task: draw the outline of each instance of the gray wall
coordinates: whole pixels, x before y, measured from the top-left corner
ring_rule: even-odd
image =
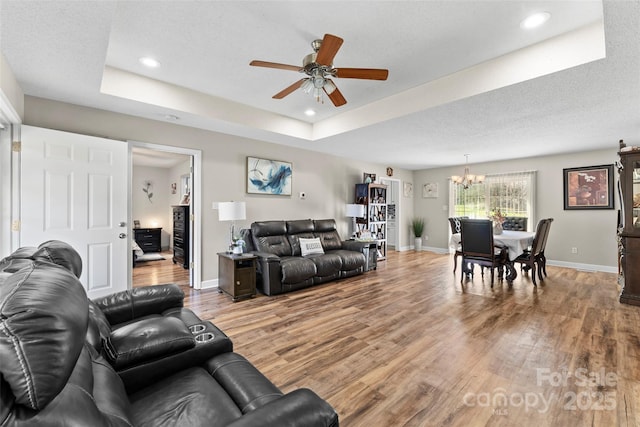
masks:
[[[171,194],[170,182],[171,183],[170,169],[145,166],[134,166],[132,170],[131,187],[131,194],[132,220],[139,220],[142,228],[162,228],[161,235],[161,245],[163,250],[170,247],[170,237],[172,234],[172,202],[176,197]],[[143,189],[147,180],[152,183],[153,198],[149,199]]]
[[[546,250],[547,258],[557,265],[564,265],[590,269],[596,266],[605,266],[604,271],[617,271],[617,255],[616,230],[618,202],[617,197],[617,173],[614,168],[614,193],[616,193],[614,210],[574,210],[564,211],[563,206],[563,168],[613,164],[617,159],[618,142],[613,136],[610,150],[585,152],[470,165],[471,173],[484,174],[531,170],[537,170],[537,196],[535,205],[537,218],[554,217]],[[444,249],[448,247],[448,211],[442,208],[449,205],[449,176],[462,174],[463,166],[418,171],[415,173],[416,195],[414,202],[414,209],[417,215],[426,217],[426,233],[429,238],[424,244],[428,247]],[[439,187],[439,197],[435,199],[422,198],[420,193],[423,184],[428,182],[437,182]],[[571,254],[571,247],[579,248],[577,254]]]
[[[157,121],[150,120],[31,97],[25,97],[25,124],[35,126],[122,140],[129,140],[202,150],[202,281],[217,279],[218,266],[216,253],[226,249],[229,223],[218,222],[217,211],[212,210],[212,203],[220,201],[245,201],[247,206],[247,220],[237,222],[238,227],[248,227],[252,221],[259,220],[317,218],[335,218],[338,223],[340,233],[344,238],[348,237],[350,220],[345,215],[345,204],[354,202],[354,184],[361,182],[363,172],[375,173],[379,176],[385,176],[386,165],[377,165],[255,140]],[[288,161],[293,163],[292,197],[257,195],[250,195],[245,192],[246,156],[251,156]],[[406,228],[412,213],[412,203],[404,203],[405,208],[399,225]],[[412,182],[413,172],[394,168],[394,177]],[[408,235],[402,234],[400,244],[405,247],[409,246]],[[306,199],[302,200],[297,195],[303,190],[306,194]],[[133,194],[139,195],[140,191],[136,187]]]
[[[353,201],[354,184],[361,181],[363,172],[372,172],[383,178],[387,165],[377,165],[245,138],[144,119],[25,96],[25,124],[123,140],[133,140],[202,150],[202,204],[203,208],[202,225],[203,281],[217,279],[217,260],[215,253],[225,248],[228,224],[217,221],[217,214],[211,207],[214,201],[244,200],[247,204],[247,220],[239,222],[238,226],[247,226],[254,220],[334,217],[338,222],[341,235],[348,237],[349,219],[344,216],[344,205]],[[588,269],[592,268],[617,271],[616,210],[578,211],[564,211],[562,195],[562,168],[607,164],[613,163],[617,158],[617,139],[613,136],[610,150],[597,151],[470,165],[474,173],[492,173],[537,170],[536,218],[554,217],[546,255],[555,264]],[[400,247],[405,249],[413,244],[409,231],[409,222],[414,213],[427,219],[425,247],[444,251],[448,246],[448,211],[441,208],[448,205],[448,176],[462,172],[462,166],[415,171],[394,168],[394,178],[414,183],[413,200],[401,196],[403,208],[400,224]],[[249,195],[245,193],[245,156],[256,156],[293,162],[293,196],[287,197]],[[422,199],[422,184],[436,181],[439,185],[439,197],[435,199]],[[308,195],[304,201],[297,197],[302,190]],[[570,247],[578,247],[578,254],[572,254]]]

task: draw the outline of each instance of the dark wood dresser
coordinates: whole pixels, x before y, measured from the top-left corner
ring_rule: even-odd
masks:
[[[151,252],[161,252],[161,232],[162,228],[138,228],[134,230],[135,240],[142,250],[142,251],[146,253]]]
[[[189,269],[190,249],[190,229],[189,225],[190,215],[190,205],[176,205],[171,207],[173,208],[173,264],[180,263],[184,269]]]

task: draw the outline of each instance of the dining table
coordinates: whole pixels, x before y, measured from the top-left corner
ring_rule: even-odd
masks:
[[[535,232],[518,231],[508,230],[504,230],[499,234],[494,234],[493,238],[495,246],[499,246],[506,247],[508,252],[508,258],[506,279],[510,282],[514,280],[517,276],[517,272],[512,262],[527,249],[532,245],[535,234]],[[455,233],[451,235],[450,242],[453,247],[458,247],[461,241],[461,237],[460,233]]]

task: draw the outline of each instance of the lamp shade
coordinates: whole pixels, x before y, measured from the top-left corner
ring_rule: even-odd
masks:
[[[246,219],[246,206],[245,202],[218,202],[218,216],[220,221],[229,221],[242,220]]]
[[[349,217],[364,217],[365,213],[365,206],[361,204],[347,204],[346,207],[346,216]]]

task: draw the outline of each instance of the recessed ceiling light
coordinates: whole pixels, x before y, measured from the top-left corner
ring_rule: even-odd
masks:
[[[149,57],[141,57],[140,59],[139,57],[139,62],[145,66],[151,68],[156,68],[160,66],[160,64],[156,59]]]
[[[540,26],[550,19],[551,15],[549,12],[539,12],[531,15],[526,18],[520,23],[520,27],[524,29],[532,29]]]
[[[307,109],[304,113],[305,115],[309,116],[313,116],[317,113],[312,109]]]

